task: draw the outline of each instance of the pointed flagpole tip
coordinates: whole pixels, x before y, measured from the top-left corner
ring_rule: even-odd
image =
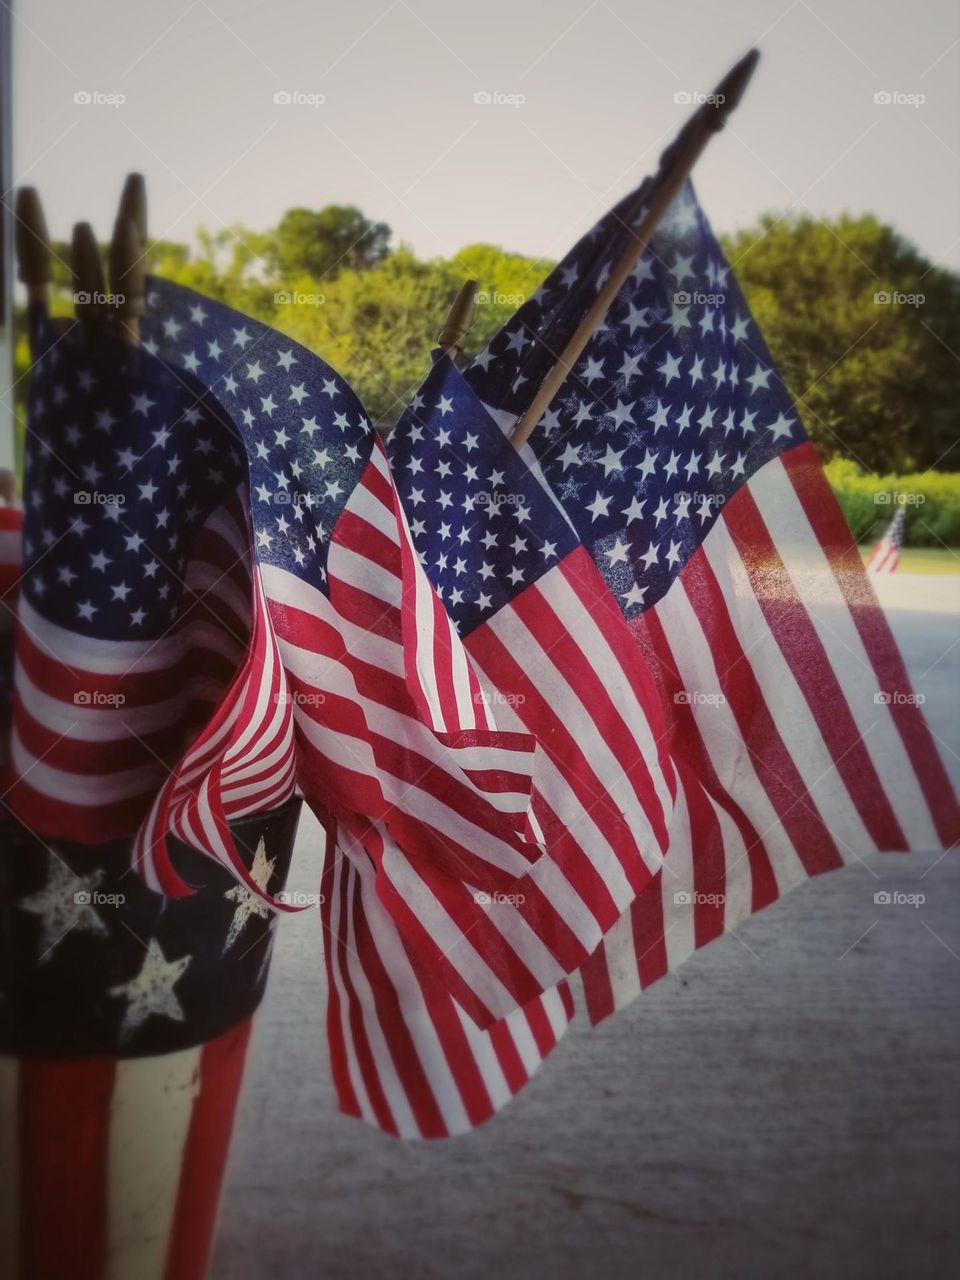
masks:
[[[117,218],[109,255],[111,288],[114,295],[114,309],[124,335],[130,342],[137,343],[139,336],[139,319],[145,308],[145,266],[142,241],[135,219],[129,216]]]
[[[121,196],[117,215],[118,219],[130,218],[134,221],[142,246],[146,247],[147,235],[147,201],[145,177],[142,173],[133,172],[127,175]]]
[[[717,86],[712,96],[714,101],[710,104],[717,119],[717,127],[721,127],[727,116],[737,108],[753,75],[760,58],[760,50],[753,47],[730,69]]]
[[[90,222],[76,223],[73,229],[71,252],[71,265],[74,287],[74,303],[78,318],[93,319],[102,315],[106,290],[104,272],[99,246]]]
[[[44,289],[52,280],[52,264],[48,228],[38,192],[34,187],[21,187],[17,193],[15,209],[15,244],[19,278],[27,287],[28,293],[33,289]]]
[[[468,280],[460,287],[437,339],[438,345],[447,355],[454,356],[461,351],[465,339],[472,325],[476,308],[477,280]]]
[[[759,59],[759,50],[751,49],[726,74],[715,91],[686,122],[662,154],[654,179],[643,184],[629,214],[631,225],[636,217],[641,219],[626,247],[574,332],[550,369],[515,427],[511,441],[518,450],[525,444],[599,326],[630,273],[647,248],[663,217],[713,135],[723,127],[726,118],[739,103]]]

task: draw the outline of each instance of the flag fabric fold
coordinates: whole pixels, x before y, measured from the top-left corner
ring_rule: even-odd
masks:
[[[580,605],[591,621],[615,612],[631,649],[653,682],[674,795],[663,861],[581,970],[590,1017],[597,1022],[702,946],[807,878],[875,851],[950,848],[960,831],[956,800],[888,625],[863,573],[859,556],[799,416],[688,184],[519,457],[589,561],[603,587]],[[476,619],[497,607],[485,585],[487,549],[502,555],[498,584],[516,581],[513,609],[527,622],[498,653],[497,680],[509,669],[516,680],[542,663],[544,562],[535,566],[529,549],[546,540],[550,559],[563,548],[542,518],[504,553],[496,520],[469,510],[468,554],[448,542],[457,531],[436,504],[453,475],[474,499],[508,509],[517,501],[504,477],[518,466],[508,435],[600,288],[630,234],[621,224],[635,197],[623,202],[582,239],[461,377],[441,358],[391,440],[391,457],[420,555],[475,656],[482,651]]]
[[[502,1018],[480,1027],[442,986],[424,976],[394,919],[378,907],[372,866],[350,847],[351,835],[341,831],[339,849],[331,841],[324,867],[322,907],[328,987],[328,1032],[331,1067],[342,1110],[396,1137],[432,1139],[462,1134],[487,1120],[524,1087],[559,1040],[575,1013],[570,986],[564,980]]]
[[[235,847],[229,824],[303,793],[328,832],[321,894],[331,1062],[341,1108],[394,1135],[433,1138],[467,1131],[491,1116],[526,1083],[574,1016],[569,977],[581,975],[590,1019],[598,1022],[705,944],[805,879],[874,851],[949,847],[960,829],[955,798],[896,647],[815,453],[690,187],[680,197],[526,447],[517,453],[507,436],[629,241],[638,195],[626,196],[572,251],[463,374],[442,355],[384,447],[349,386],[315,355],[261,323],[170,282],[150,280],[140,351],[66,321],[40,321],[31,387],[22,573],[16,573],[16,520],[0,524],[6,602],[18,594],[6,805],[40,836],[99,843],[134,835],[134,863],[149,888],[177,898],[192,891],[167,846],[171,837],[229,869],[253,902],[270,895]]]
[[[22,511],[19,507],[0,504],[0,777],[8,759],[13,697],[14,656],[16,641],[16,614],[22,563]]]
[[[562,975],[533,929],[517,932],[492,955],[463,939],[543,854],[529,799],[536,739],[513,724],[505,729],[415,558],[381,444],[350,389],[315,356],[258,323],[182,289],[152,281],[141,350],[69,322],[40,320],[31,390],[23,564],[20,580],[8,806],[40,836],[103,843],[136,833],[133,858],[149,887],[176,898],[192,889],[169,855],[171,836],[226,866],[252,895],[270,897],[238,855],[227,823],[282,803],[297,784],[340,842],[327,864],[363,917],[361,966],[376,976],[376,1016],[389,990],[397,1010],[378,1047],[395,1062],[416,1056],[436,1095],[428,1106],[395,1107],[393,1130],[407,1135],[452,1132],[483,1119],[525,1080],[555,1041],[570,1014],[569,992],[553,990]],[[447,1061],[431,1025],[458,1022],[487,1064],[465,1078]],[[436,957],[459,949],[458,962],[439,973]],[[456,973],[460,1005],[448,990]]]
[[[568,518],[509,445],[450,360],[440,356],[411,408],[388,439],[391,464],[425,570],[464,638],[464,645],[485,681],[485,696],[536,737],[541,748],[535,762],[533,810],[549,853],[528,876],[528,894],[520,909],[550,921],[569,971],[580,964],[659,867],[666,848],[675,784],[670,759],[661,745],[665,724],[653,685],[598,568]]]
[[[40,835],[98,844],[132,835],[185,747],[221,705],[251,647],[251,574],[245,469],[233,432],[198,388],[171,377],[157,360],[106,333],[95,338],[74,322],[39,319],[28,406],[22,567],[18,589],[12,723],[5,803],[16,817]],[[288,758],[278,766],[290,784],[274,789],[278,804],[293,791]]]
[[[93,341],[76,323],[42,321],[31,393],[22,591],[20,595],[9,806],[40,835],[78,835],[94,843],[138,830],[135,859],[151,887],[173,894],[189,890],[169,863],[164,844],[170,831],[245,876],[231,848],[227,821],[281,802],[293,791],[296,765],[309,798],[361,832],[387,884],[401,844],[431,862],[441,891],[462,894],[464,874],[492,892],[522,873],[539,852],[524,829],[534,742],[528,735],[498,732],[491,710],[471,694],[471,674],[442,610],[430,630],[419,615],[426,593],[405,582],[404,533],[381,445],[350,389],[317,358],[256,322],[184,291],[155,282],[140,351],[105,333]],[[181,334],[203,333],[203,361],[177,344]],[[445,683],[434,655],[443,653],[454,676]]]
[[[515,906],[522,889],[545,863],[544,838],[531,807],[531,781],[540,748],[536,738],[500,702],[486,698],[481,677],[418,561],[382,445],[346,384],[309,352],[254,321],[161,281],[152,283],[143,335],[149,350],[199,382],[240,430],[250,462],[250,500],[256,564],[293,711],[298,786],[333,834],[322,911],[330,982],[329,1035],[341,1106],[405,1137],[459,1132],[487,1117],[526,1081],[559,1037],[573,1009],[563,978],[572,964],[554,954],[567,941],[542,914],[524,915]],[[341,930],[348,928],[358,942],[344,944]]]
[[[427,973],[447,953],[446,974],[479,1021],[493,1021],[554,982],[531,981],[522,951],[543,948],[529,930],[512,949],[488,957],[463,940],[471,924],[484,924],[483,896],[505,895],[543,854],[528,816],[535,737],[514,726],[504,731],[498,708],[480,697],[476,673],[415,557],[381,442],[349,388],[318,358],[264,325],[173,285],[153,281],[143,329],[145,345],[172,366],[189,372],[238,427],[250,466],[250,503],[256,567],[286,681],[296,736],[297,778],[308,803],[349,831],[376,867],[379,900],[400,922]]]

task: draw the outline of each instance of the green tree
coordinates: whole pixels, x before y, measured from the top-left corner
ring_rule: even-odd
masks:
[[[828,222],[808,216],[780,218],[766,214],[757,225],[725,238],[724,248],[773,355],[799,405],[807,428],[824,456],[848,456],[873,470],[902,472],[936,466],[947,470],[958,463],[948,455],[957,438],[960,380],[960,296],[960,277],[934,265],[893,230],[872,216],[844,216]]]
[[[319,353],[351,382],[375,421],[393,422],[426,374],[437,335],[457,291],[465,279],[477,278],[479,299],[475,321],[463,350],[467,358],[478,352],[547,274],[551,264],[543,260],[533,260],[487,245],[475,245],[462,250],[451,260],[420,260],[404,245],[373,269],[344,271],[320,289],[306,276],[283,282],[289,296],[305,301],[278,304],[272,324]]]
[[[476,279],[478,283],[478,302],[476,316],[465,346],[465,353],[469,356],[476,354],[540,285],[554,265],[551,260],[527,257],[490,244],[478,243],[462,248],[450,261],[450,266],[460,279]]]
[[[265,238],[264,256],[271,272],[278,280],[307,275],[318,281],[331,279],[344,270],[364,270],[375,266],[387,256],[391,231],[387,223],[370,221],[356,206],[329,205],[319,210],[294,208],[287,211],[274,231]]]
[[[183,246],[161,243],[153,245],[147,259],[150,270],[223,302],[258,319],[271,323],[273,319],[275,285],[270,278],[265,254],[269,233],[254,232],[238,223],[212,232],[200,227],[197,233],[197,251],[184,257],[182,253]]]
[[[376,422],[393,422],[429,368],[431,349],[458,288],[466,278],[477,278],[479,300],[475,322],[464,349],[468,358],[479,351],[548,273],[552,264],[485,245],[468,246],[450,260],[420,260],[404,245],[371,267],[341,269],[333,278],[319,279],[305,269],[279,277],[268,247],[271,233],[256,233],[238,226],[213,233],[199,232],[199,252],[187,261],[172,251],[155,263],[156,271],[269,323],[318,353],[349,380]]]
[[[409,249],[402,247],[373,270],[344,270],[317,294],[315,282],[307,275],[284,282],[295,302],[278,305],[273,320],[275,326],[317,352],[347,378],[376,422],[389,422],[395,419],[427,372],[435,335],[462,279],[446,262],[418,260]]]
[[[958,468],[950,451],[959,433],[960,354],[960,277],[933,265],[887,225],[868,215],[831,220],[767,215],[756,225],[724,239],[725,250],[774,357],[823,456],[850,457],[871,471],[903,474],[931,467]],[[457,289],[466,278],[477,279],[479,303],[464,355],[474,356],[544,279],[552,264],[481,243],[464,247],[450,259],[421,260],[406,246],[389,252],[389,229],[348,205],[315,210],[289,209],[275,229],[260,233],[240,225],[199,232],[195,250],[173,242],[155,242],[148,253],[148,267],[279,328],[319,353],[351,381],[375,420],[392,421],[429,368],[430,350]],[[71,312],[67,245],[57,245],[55,312]],[[877,294],[900,300],[876,301]]]

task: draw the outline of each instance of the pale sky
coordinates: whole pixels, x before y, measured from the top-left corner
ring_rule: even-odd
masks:
[[[557,256],[617,197],[641,179],[690,109],[674,101],[677,92],[708,92],[733,60],[756,42],[764,59],[729,129],[712,143],[695,176],[703,205],[717,230],[735,230],[768,209],[804,208],[821,215],[870,210],[894,224],[932,258],[960,267],[960,7],[948,0],[676,0],[643,4],[627,0],[218,0],[16,0],[15,180],[39,186],[54,235],[67,238],[72,222],[87,218],[108,239],[124,173],[138,168],[148,175],[151,234],[190,241],[199,225],[214,229],[234,221],[265,229],[292,205],[356,204],[425,256],[449,254],[480,239],[525,252]],[[126,96],[123,103],[74,104],[77,92]],[[274,104],[278,92],[325,98],[321,104]],[[878,105],[876,92],[926,98]],[[478,106],[477,92],[511,100]]]

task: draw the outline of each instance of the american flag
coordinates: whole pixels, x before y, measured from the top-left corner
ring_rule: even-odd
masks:
[[[157,359],[105,332],[94,335],[75,322],[37,317],[33,338],[35,360],[30,385],[24,483],[23,562],[18,588],[12,731],[5,802],[14,815],[40,835],[98,843],[133,834],[170,776],[188,743],[235,698],[243,667],[260,656],[259,641],[250,623],[252,582],[246,507],[245,462],[233,429],[197,388],[170,374]],[[231,805],[232,818],[282,801],[293,792],[291,737],[267,790],[243,783],[243,802]],[[187,806],[172,812],[169,830],[190,838]],[[266,745],[262,735],[239,762],[249,766]],[[150,848],[160,850],[167,830],[150,834]]]
[[[227,866],[252,893],[263,894],[234,845],[228,822],[284,801],[296,781],[337,841],[325,871],[331,1053],[343,1107],[402,1134],[442,1134],[474,1125],[518,1088],[557,1039],[572,1011],[568,992],[554,990],[530,969],[553,960],[527,920],[495,954],[479,948],[489,911],[514,915],[508,891],[543,854],[529,810],[535,744],[529,733],[503,731],[413,551],[379,439],[347,384],[311,353],[258,322],[173,284],[152,280],[139,351],[66,322],[44,322],[35,338],[26,483],[28,493],[8,805],[43,837],[101,842],[137,830],[133,856],[148,885],[175,897],[191,889],[169,857],[170,834]],[[490,1059],[482,1077],[447,1060],[448,1036],[458,1020],[473,1059]]]
[[[172,902],[151,891],[129,871],[129,839],[91,846],[36,837],[21,827],[6,827],[0,879],[0,1110],[6,1122],[0,1132],[0,1251],[10,1275],[112,1277],[158,1280],[204,1276],[252,1024],[264,990],[277,918],[263,900],[219,866],[174,841],[170,855],[198,893]],[[276,894],[285,882],[300,805],[297,801],[234,825],[233,836],[260,892]]]
[[[529,895],[542,892],[548,904],[539,907],[542,934],[548,907],[557,913],[555,953],[569,959],[568,970],[579,966],[662,863],[676,784],[668,753],[659,745],[666,727],[656,691],[603,576],[580,535],[499,430],[450,360],[442,357],[388,440],[391,464],[425,571],[458,629],[484,683],[484,697],[537,739],[533,811],[549,854],[520,887]]]
[[[565,1027],[572,1010],[567,990],[555,988],[566,970],[550,949],[560,924],[546,896],[527,890],[530,903],[519,910],[513,900],[516,883],[544,862],[544,845],[529,803],[536,742],[482,696],[479,677],[419,564],[379,438],[347,385],[314,355],[267,327],[175,285],[151,281],[143,333],[147,349],[200,384],[238,429],[249,461],[250,507],[263,627],[275,640],[286,705],[293,709],[298,784],[330,833],[322,909],[330,990],[328,1022],[334,1073],[343,1109],[405,1136],[439,1136],[476,1125],[519,1088]],[[171,880],[146,859],[150,881],[168,889]],[[555,945],[571,947],[565,931]]]
[[[461,376],[441,357],[391,447],[396,476],[422,560],[486,679],[511,697],[518,724],[532,729],[546,702],[562,725],[573,722],[579,747],[613,664],[626,661],[620,648],[598,661],[596,632],[624,636],[657,688],[654,702],[626,687],[615,704],[623,718],[647,716],[673,800],[664,865],[635,897],[582,971],[589,1014],[597,1022],[706,943],[806,878],[876,850],[934,849],[951,845],[960,830],[956,801],[891,634],[863,573],[859,556],[792,401],[688,184],[520,456],[546,497],[533,518],[526,484],[517,486],[509,433],[629,241],[629,196],[584,238]],[[603,585],[562,613],[548,607],[551,585],[573,557]],[[598,771],[597,807],[622,796],[620,767]]]
[[[562,1036],[574,1014],[573,996],[565,980],[481,1028],[456,999],[419,971],[401,930],[378,900],[374,866],[360,852],[351,833],[341,829],[339,849],[329,848],[323,874],[321,911],[325,931],[326,965],[329,983],[328,1030],[333,1075],[341,1109],[390,1134],[405,1138],[440,1138],[465,1133],[490,1118],[525,1085]]]
[[[9,751],[10,721],[12,713],[12,694],[16,632],[16,613],[22,558],[22,511],[16,506],[0,504],[0,772],[5,767]]]
[[[892,573],[898,568],[903,539],[905,520],[905,509],[901,505],[886,530],[873,548],[865,566],[868,573],[875,574]]]
[[[234,804],[230,873],[173,839],[164,854],[192,895],[170,902],[130,873],[131,835],[190,738],[224,703],[251,646],[249,544],[242,456],[235,434],[190,386],[108,334],[38,317],[26,443],[27,513],[0,507],[3,750],[6,790],[0,882],[0,1110],[11,1123],[0,1136],[0,1255],[18,1275],[204,1275],[253,1018],[266,983],[275,914],[264,901],[283,889],[300,803],[264,801],[250,819]]]

